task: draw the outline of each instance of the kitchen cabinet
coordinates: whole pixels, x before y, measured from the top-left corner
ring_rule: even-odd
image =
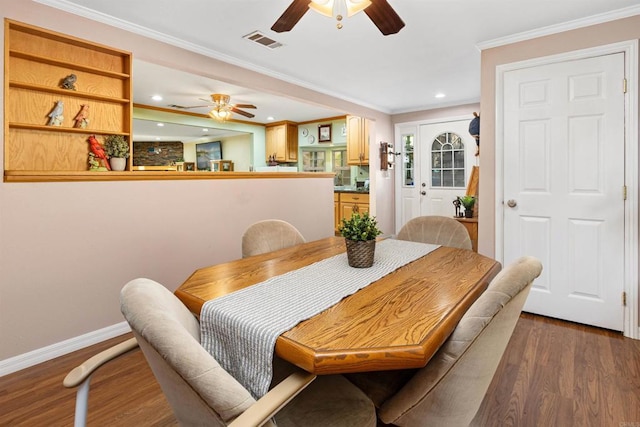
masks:
[[[355,212],[362,214],[369,211],[369,194],[363,193],[340,193],[340,204],[339,211],[340,219],[345,218],[350,218]]]
[[[12,173],[31,174],[59,179],[60,172],[88,172],[89,146],[86,138],[95,134],[101,143],[105,135],[121,135],[131,142],[132,105],[131,72],[132,59],[130,53],[15,21],[5,20],[5,153],[4,162],[5,178]],[[88,111],[87,120],[77,127],[75,119],[81,110]],[[58,120],[48,119],[57,105],[63,108]]]
[[[298,158],[298,128],[297,124],[290,122],[281,122],[266,126],[265,132],[266,146],[266,160],[273,158],[278,162],[297,162]]]
[[[370,120],[356,116],[347,116],[346,120],[347,132],[347,157],[349,165],[369,165],[370,126]]]
[[[334,193],[334,229],[336,235],[340,234],[339,233],[339,226],[341,225],[340,206],[340,194],[338,193]]]

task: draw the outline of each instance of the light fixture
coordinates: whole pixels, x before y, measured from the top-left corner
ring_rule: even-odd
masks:
[[[435,98],[443,98],[447,96],[443,93],[437,93],[435,96]]]
[[[223,122],[230,119],[233,106],[229,103],[230,101],[230,96],[222,94],[213,94],[212,97],[214,104],[214,108],[208,113],[210,117],[218,121]]]
[[[323,15],[330,17],[334,17],[337,21],[337,28],[341,29],[343,26],[342,22],[344,14],[346,13],[347,17],[351,17],[365,9],[371,4],[371,0],[312,0],[309,4],[309,8]]]
[[[163,97],[160,95],[154,95],[150,98],[154,101],[162,101]]]
[[[388,169],[392,169],[393,165],[395,161],[395,156],[401,155],[401,152],[393,152],[393,145],[389,143],[385,142],[380,142],[380,169],[383,171],[387,171]]]

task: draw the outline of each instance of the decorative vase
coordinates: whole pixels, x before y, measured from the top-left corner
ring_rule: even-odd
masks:
[[[473,216],[473,209],[471,208],[465,208],[465,210],[464,214],[465,218],[472,218]]]
[[[126,158],[111,157],[109,160],[112,171],[124,171],[126,167]]]
[[[347,239],[345,239],[348,262],[349,266],[356,268],[368,268],[372,266],[374,261],[376,239],[365,241],[358,241]]]

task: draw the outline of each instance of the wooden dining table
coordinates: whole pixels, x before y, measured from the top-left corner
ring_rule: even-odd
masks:
[[[466,311],[483,292],[502,266],[497,261],[468,250],[441,246],[428,254],[399,268],[314,316],[301,322],[276,338],[275,353],[280,357],[311,373],[318,374],[348,373],[423,367],[449,336]],[[345,251],[344,238],[330,237],[281,250],[198,269],[175,291],[175,295],[195,314],[199,314],[205,302],[315,263]]]

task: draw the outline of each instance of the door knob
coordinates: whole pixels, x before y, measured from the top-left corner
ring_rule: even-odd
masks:
[[[513,208],[517,206],[517,201],[512,199],[511,199],[507,201],[507,205],[511,208]]]
[[[422,195],[426,195],[426,191],[421,191],[420,194]]]

